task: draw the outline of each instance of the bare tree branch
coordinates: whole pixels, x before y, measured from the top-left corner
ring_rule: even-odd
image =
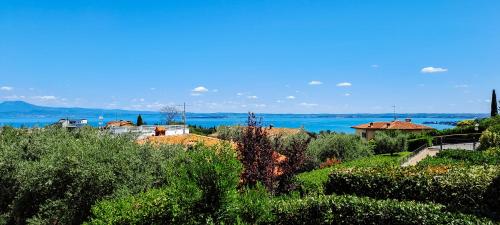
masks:
[[[162,108],[161,107],[160,112],[164,117],[167,125],[171,124],[178,115],[179,114],[179,110],[174,106],[166,106]]]

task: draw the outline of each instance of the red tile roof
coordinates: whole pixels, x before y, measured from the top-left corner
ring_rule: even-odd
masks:
[[[354,126],[351,128],[358,129],[364,129],[383,130],[429,130],[433,129],[433,128],[426,126],[409,122],[399,121],[394,121],[390,122],[374,122],[360,125]]]
[[[134,126],[133,122],[129,121],[121,120],[117,121],[113,121],[107,122],[106,127],[115,127],[130,126]]]

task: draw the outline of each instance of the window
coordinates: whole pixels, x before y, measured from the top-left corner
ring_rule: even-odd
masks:
[[[367,137],[366,132],[362,132],[362,137],[365,138]]]

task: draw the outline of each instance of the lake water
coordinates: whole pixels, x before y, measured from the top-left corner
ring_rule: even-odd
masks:
[[[299,115],[295,114],[263,114],[257,116],[261,117],[265,126],[272,124],[276,127],[299,128],[304,127],[307,131],[317,132],[323,130],[328,130],[347,133],[355,133],[351,126],[378,121],[391,121],[393,118],[370,117],[364,116],[359,118],[341,117],[334,115],[303,114]],[[205,114],[201,113],[199,114],[188,114],[187,119],[188,124],[209,127],[224,125],[241,125],[245,123],[247,119],[247,114],[239,113],[227,113]],[[18,116],[9,118],[0,116],[0,125],[7,125],[15,127],[42,127],[54,123],[64,117],[58,116],[45,116],[41,115],[35,116]],[[450,121],[458,121],[471,118],[454,117],[446,118],[440,118],[430,117],[428,118],[411,118],[414,123]],[[137,114],[119,114],[109,115],[104,114],[104,122],[118,119],[136,121]],[[142,114],[143,120],[148,124],[156,124],[162,122],[162,116],[158,114]],[[68,118],[87,118],[91,126],[98,126],[98,115],[72,115]],[[450,128],[453,126],[436,124],[429,124],[428,126],[438,129]]]

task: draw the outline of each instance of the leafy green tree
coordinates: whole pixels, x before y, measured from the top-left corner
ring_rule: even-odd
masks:
[[[495,90],[492,91],[491,109],[491,117],[494,117],[498,115],[498,108],[497,103]]]
[[[325,133],[320,135],[314,140],[309,143],[306,153],[307,158],[313,161],[312,163],[318,168],[319,164],[329,159],[334,158],[341,161],[347,161],[352,160],[363,157],[372,155],[373,153],[371,147],[368,142],[355,135],[341,134],[337,134],[333,133],[329,134]]]
[[[80,224],[89,218],[91,205],[102,199],[127,194],[139,193],[152,188],[165,185],[168,179],[163,166],[176,155],[185,151],[181,148],[176,146],[162,146],[138,145],[133,138],[128,136],[113,136],[101,133],[96,129],[88,127],[72,131],[55,127],[47,127],[43,129],[25,129],[3,128],[0,134],[0,225],[2,220],[9,224]]]
[[[408,147],[408,142],[407,144],[408,139],[408,135],[404,133],[400,132],[376,132],[374,139],[371,141],[373,142],[375,147],[374,150],[376,154],[380,154],[389,153],[392,155],[397,152],[406,151]]]
[[[141,115],[139,114],[137,118],[137,120],[136,125],[139,126],[144,125],[144,123]]]

